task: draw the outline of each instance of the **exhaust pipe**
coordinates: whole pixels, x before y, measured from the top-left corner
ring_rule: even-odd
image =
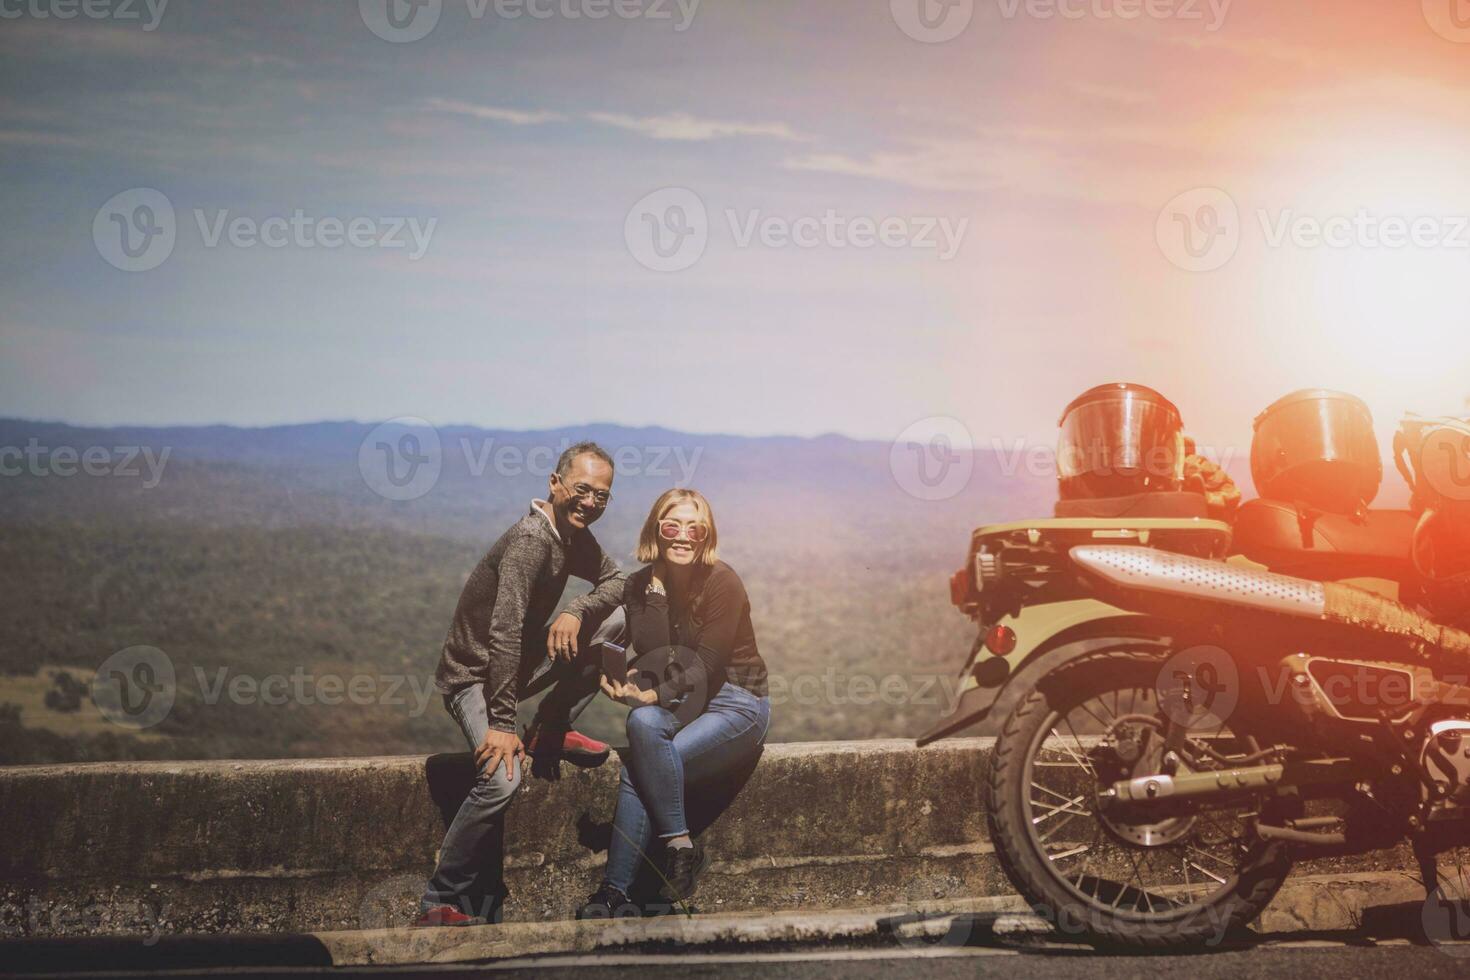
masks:
[[[1323,583],[1145,547],[1105,545],[1078,545],[1069,552],[1079,567],[1118,587],[1188,600],[1213,602],[1239,608],[1347,626],[1406,641],[1426,654],[1435,649],[1470,660],[1470,633],[1440,625],[1399,603],[1367,591],[1336,583]]]

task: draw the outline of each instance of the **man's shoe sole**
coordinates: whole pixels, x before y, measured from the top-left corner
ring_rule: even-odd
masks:
[[[580,750],[564,751],[552,754],[545,760],[551,762],[559,760],[568,762],[583,768],[594,768],[602,765],[608,760],[611,754],[611,746],[599,753],[591,753]],[[527,751],[533,760],[540,757],[539,749]]]
[[[421,923],[416,921],[410,924],[410,928],[415,929],[450,928],[459,928],[463,927],[483,925],[487,924],[487,920],[480,918],[472,918],[464,921],[449,923],[440,922],[430,923]]]

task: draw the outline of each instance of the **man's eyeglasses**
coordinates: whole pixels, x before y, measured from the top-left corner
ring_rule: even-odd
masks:
[[[596,489],[584,483],[578,483],[569,487],[558,475],[558,480],[568,491],[572,497],[583,500],[590,498],[598,507],[606,507],[611,498],[610,491]]]
[[[686,526],[677,521],[670,521],[660,522],[659,533],[663,539],[672,541],[678,538],[681,532],[686,531],[689,540],[693,543],[702,543],[708,536],[710,527],[701,523],[693,523]]]

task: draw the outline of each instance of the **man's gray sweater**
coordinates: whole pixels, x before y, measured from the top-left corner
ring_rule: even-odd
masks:
[[[527,669],[546,657],[543,628],[561,598],[570,574],[594,583],[593,591],[570,602],[565,610],[583,620],[603,618],[621,602],[624,577],[617,564],[608,557],[588,529],[575,530],[565,542],[547,516],[533,503],[530,512],[502,535],[472,571],[459,600],[436,673],[436,687],[446,695],[475,682],[484,684],[491,729],[514,733],[523,657],[529,658]]]

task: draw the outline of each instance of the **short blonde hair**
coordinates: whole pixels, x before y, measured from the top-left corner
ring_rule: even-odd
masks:
[[[717,531],[712,510],[707,499],[696,489],[674,488],[665,492],[655,501],[641,530],[635,556],[638,561],[652,562],[658,559],[659,524],[672,509],[683,503],[692,503],[710,530],[708,536],[701,544],[697,559],[700,564],[711,566],[717,562]]]

